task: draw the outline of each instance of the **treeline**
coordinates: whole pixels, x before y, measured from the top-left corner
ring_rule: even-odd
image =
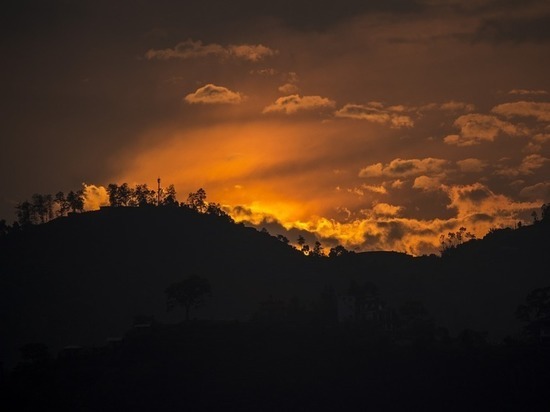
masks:
[[[16,205],[17,224],[21,226],[25,226],[44,223],[57,217],[65,216],[70,212],[80,212],[84,211],[85,196],[83,189],[76,191],[72,190],[65,195],[61,190],[54,195],[50,194],[33,194],[30,201],[26,200],[21,202]]]
[[[224,211],[219,203],[208,202],[206,192],[202,187],[195,192],[191,192],[185,201],[178,202],[175,186],[171,184],[164,188],[152,189],[146,184],[136,184],[133,188],[127,183],[118,184],[110,183],[106,189],[108,196],[108,206],[115,207],[150,207],[154,206],[173,207],[184,207],[203,214],[215,215],[230,220],[230,216]],[[0,220],[0,237],[29,226],[38,225],[60,217],[66,216],[70,213],[79,213],[84,212],[85,208],[86,195],[84,189],[70,191],[66,194],[61,190],[54,195],[34,193],[28,201],[28,199],[18,203],[15,207],[17,220],[11,226],[4,219]]]

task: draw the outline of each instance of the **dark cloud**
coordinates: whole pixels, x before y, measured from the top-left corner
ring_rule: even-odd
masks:
[[[407,232],[410,233],[410,228],[408,228],[402,223],[398,221],[390,221],[386,222],[379,222],[375,225],[382,229],[386,232],[386,237],[389,243],[400,240],[404,237]]]
[[[497,43],[514,43],[531,42],[544,43],[550,41],[550,13],[541,16],[521,18],[488,19],[481,23],[474,36],[474,41],[487,41]]]
[[[466,190],[462,191],[461,196],[462,199],[467,199],[475,203],[478,203],[490,197],[490,193],[485,189],[474,189],[472,190]]]
[[[470,219],[474,222],[492,222],[495,220],[494,217],[491,216],[487,214],[482,213],[478,213],[471,216]]]

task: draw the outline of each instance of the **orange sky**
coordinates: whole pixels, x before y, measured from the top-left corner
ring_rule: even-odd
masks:
[[[17,56],[3,68],[3,158],[0,209],[9,220],[14,204],[36,192],[68,191],[86,183],[90,209],[99,206],[107,183],[147,183],[154,188],[158,175],[166,185],[174,183],[180,200],[202,186],[211,201],[221,203],[236,220],[266,228],[273,234],[285,234],[292,242],[302,233],[311,245],[318,238],[327,249],[339,243],[353,250],[399,250],[416,255],[437,252],[440,235],[464,226],[480,238],[491,228],[531,222],[531,212],[550,200],[550,81],[546,72],[550,64],[550,3],[543,1],[427,1],[382,3],[345,1],[312,11],[304,2],[294,2],[293,14],[282,3],[261,8],[248,1],[238,1],[230,8],[222,2],[209,1],[182,9],[168,1],[131,7],[123,2],[116,6],[101,2],[70,6],[54,2],[47,10],[15,8],[3,42],[8,55]],[[48,15],[55,27],[37,15]]]

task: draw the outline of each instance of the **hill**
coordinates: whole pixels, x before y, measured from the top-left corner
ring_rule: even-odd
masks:
[[[108,207],[94,212],[76,213],[13,233],[0,240],[0,334],[3,338],[1,354],[5,367],[10,368],[18,359],[20,345],[31,342],[44,342],[54,353],[68,345],[103,345],[108,337],[116,337],[133,324],[135,316],[144,315],[162,322],[175,323],[184,319],[181,311],[167,312],[165,290],[172,283],[192,274],[207,278],[212,286],[212,296],[203,307],[193,311],[192,316],[199,319],[248,321],[261,307],[261,303],[269,300],[286,304],[291,301],[304,310],[319,309],[326,294],[347,295],[351,280],[374,283],[386,307],[397,313],[400,307],[409,302],[420,302],[432,320],[455,335],[466,329],[487,333],[489,339],[497,340],[519,331],[521,326],[513,314],[529,291],[549,284],[547,247],[550,230],[547,220],[517,229],[495,230],[483,239],[467,242],[446,252],[443,257],[433,256],[416,257],[394,252],[349,253],[331,258],[307,256],[273,236],[233,222],[226,217],[199,213],[184,207]]]

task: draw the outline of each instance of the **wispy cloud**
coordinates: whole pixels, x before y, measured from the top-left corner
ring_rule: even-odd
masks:
[[[274,103],[264,108],[262,113],[283,112],[287,114],[292,114],[299,111],[308,110],[330,108],[335,107],[335,102],[327,98],[319,96],[302,96],[295,94],[278,98]]]
[[[474,104],[457,101],[447,101],[449,102],[442,103],[439,107],[441,110],[446,111],[456,112],[458,111],[471,112],[475,110],[475,106]]]
[[[359,177],[380,177],[384,176],[389,177],[401,177],[416,176],[424,174],[437,175],[441,174],[448,164],[448,160],[434,158],[414,159],[402,159],[398,158],[393,160],[388,164],[384,165],[381,163],[372,164],[361,169],[359,173]]]
[[[543,167],[550,159],[544,157],[538,154],[530,154],[522,159],[519,165],[501,167],[496,170],[495,174],[503,176],[513,177],[525,175],[531,175],[537,170]]]
[[[388,124],[392,127],[396,128],[409,127],[413,127],[414,123],[410,116],[403,114],[406,109],[404,106],[396,106],[384,107],[381,103],[375,102],[371,102],[365,105],[359,104],[347,104],[345,105],[334,113],[335,117],[363,120],[375,123],[384,124]]]
[[[158,49],[150,49],[145,53],[145,57],[149,60],[156,59],[161,60],[180,59],[180,60],[212,56],[216,56],[222,58],[232,58],[241,59],[253,62],[257,62],[265,58],[277,54],[277,51],[261,44],[233,44],[226,46],[214,43],[210,44],[203,44],[202,41],[196,41],[189,39],[179,43],[174,48]]]
[[[244,100],[244,96],[241,93],[232,91],[225,87],[212,84],[208,84],[187,95],[184,99],[187,102],[193,104],[197,103],[212,104],[239,104]]]
[[[299,89],[295,84],[290,83],[286,83],[278,87],[278,89],[280,92],[285,94],[288,95],[296,93],[300,90]]]
[[[460,130],[460,134],[449,135],[444,138],[444,142],[451,145],[464,146],[470,146],[479,144],[483,142],[493,142],[499,134],[505,134],[513,136],[525,135],[526,131],[524,127],[515,125],[511,123],[501,120],[494,116],[481,114],[467,114],[461,116],[454,121],[454,126]]]
[[[517,102],[500,104],[492,109],[492,112],[509,118],[516,117],[532,117],[539,121],[550,122],[550,103],[525,101],[519,101]]]
[[[508,92],[509,94],[516,95],[546,95],[549,93],[545,90],[537,90],[519,89],[513,89]]]

